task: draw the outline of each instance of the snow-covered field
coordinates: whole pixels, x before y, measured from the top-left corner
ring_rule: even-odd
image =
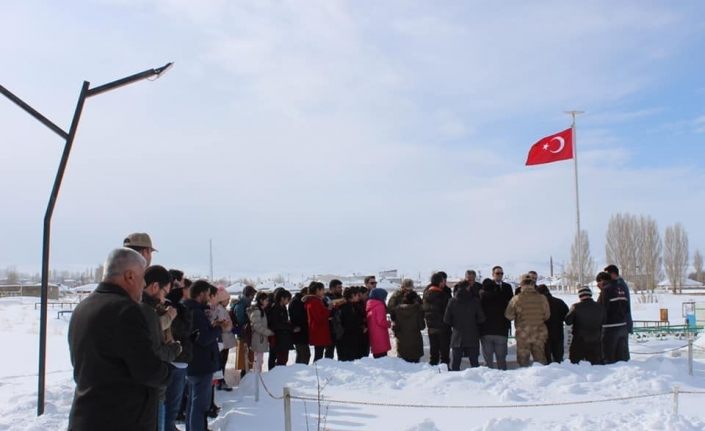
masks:
[[[332,430],[560,430],[612,428],[666,430],[705,430],[705,417],[700,406],[705,402],[705,395],[685,394],[680,396],[679,416],[672,416],[672,387],[678,385],[681,391],[705,391],[705,337],[697,340],[695,375],[689,377],[685,350],[658,354],[635,354],[668,350],[686,344],[683,339],[671,338],[666,340],[632,341],[633,361],[609,366],[555,364],[501,372],[482,367],[453,373],[423,364],[409,364],[393,357],[378,359],[367,358],[353,363],[320,360],[317,367],[297,365],[276,368],[261,377],[274,396],[281,396],[283,385],[289,386],[294,396],[315,397],[318,382],[324,386],[320,417],[326,428]],[[73,381],[66,340],[68,316],[57,319],[56,312],[50,309],[47,366],[47,407],[45,416],[36,418],[38,310],[34,309],[35,298],[0,298],[0,344],[4,349],[0,378],[0,430],[65,430],[73,392]],[[218,393],[218,403],[223,406],[221,416],[210,424],[217,430],[283,430],[283,401],[271,398],[262,387],[259,402],[254,401],[255,375],[248,375],[233,393]],[[671,324],[681,324],[681,303],[690,300],[705,302],[705,297],[674,296],[664,293],[656,304],[633,304],[634,319],[657,320],[660,308],[668,308]],[[316,430],[318,422],[318,401],[292,400],[292,430]],[[666,395],[601,403],[526,407],[521,405],[581,402],[652,394]],[[374,405],[329,402],[324,400],[364,402]],[[575,295],[560,296],[569,304],[575,301]],[[383,404],[408,404],[416,407],[389,406]]]

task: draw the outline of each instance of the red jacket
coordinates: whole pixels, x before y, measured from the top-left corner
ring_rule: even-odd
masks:
[[[320,297],[313,295],[307,295],[301,300],[304,302],[308,319],[308,332],[309,344],[315,346],[328,346],[332,345],[329,322],[330,310],[324,304]]]

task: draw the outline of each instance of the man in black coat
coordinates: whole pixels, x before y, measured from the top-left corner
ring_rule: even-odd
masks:
[[[535,289],[546,297],[549,303],[550,311],[550,318],[545,322],[548,332],[548,337],[545,348],[547,364],[554,362],[561,363],[564,358],[564,333],[563,322],[569,310],[565,302],[560,299],[553,296],[545,284],[541,284]]]
[[[69,326],[68,339],[76,386],[74,398],[69,417],[69,430],[138,430],[153,431],[157,426],[157,414],[158,388],[167,384],[169,376],[169,365],[158,358],[153,349],[146,321],[138,305],[144,284],[145,259],[132,249],[122,248],[111,251],[106,261],[104,278],[95,291],[80,303],[73,312]]]
[[[604,307],[592,299],[592,293],[589,287],[584,287],[579,290],[579,296],[580,302],[573,304],[565,318],[565,323],[572,326],[572,339],[569,350],[569,356],[571,363],[578,363],[582,360],[586,360],[590,361],[592,365],[602,364],[602,345],[601,340],[602,326],[605,320],[605,312]]]
[[[493,369],[495,357],[499,369],[507,370],[506,358],[508,347],[508,339],[511,322],[505,318],[505,311],[513,296],[512,288],[509,284],[502,281],[504,274],[502,267],[496,265],[492,271],[492,279],[485,279],[480,293],[481,306],[485,315],[485,322],[481,326],[481,337],[482,353],[487,366]]]
[[[606,364],[610,364],[618,361],[628,361],[630,358],[628,341],[630,312],[629,300],[624,286],[605,272],[598,273],[597,280],[596,280],[601,291],[597,302],[601,304],[605,309],[606,313],[605,323],[603,324],[602,343],[603,358]]]
[[[208,304],[213,292],[218,290],[205,280],[197,280],[191,287],[189,292],[190,298],[184,301],[184,305],[192,312],[194,336],[192,359],[187,368],[187,380],[189,387],[189,404],[187,408],[187,428],[191,431],[203,431],[207,429],[207,420],[206,415],[212,400],[212,381],[213,373],[221,368],[218,340],[224,330],[229,330],[230,323],[226,321],[216,321],[212,325],[205,312],[209,309]]]
[[[443,321],[445,312],[448,303],[452,296],[450,289],[445,286],[445,279],[443,273],[439,272],[433,274],[431,278],[431,283],[426,289],[423,294],[423,309],[430,347],[429,352],[429,361],[430,365],[438,365],[440,362],[450,366],[450,349],[451,327]]]

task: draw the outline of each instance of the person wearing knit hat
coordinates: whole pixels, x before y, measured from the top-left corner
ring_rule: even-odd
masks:
[[[521,292],[512,298],[505,310],[505,318],[515,321],[517,347],[517,361],[520,367],[531,366],[531,359],[542,364],[546,365],[545,345],[548,339],[548,331],[544,322],[550,318],[550,308],[547,298],[537,292],[533,279],[527,273],[521,277]]]
[[[224,379],[225,369],[230,349],[235,347],[237,341],[235,335],[232,331],[233,327],[233,322],[227,310],[230,300],[230,295],[223,285],[219,285],[215,294],[212,298],[210,305],[212,313],[211,316],[213,322],[224,322],[225,326],[223,329],[219,345],[220,349],[220,363],[221,367],[220,372],[215,375],[214,379],[217,380],[216,389],[231,392],[232,388],[228,386]]]
[[[606,317],[606,312],[603,306],[592,299],[592,290],[586,286],[577,291],[580,301],[572,305],[565,319],[566,324],[572,325],[572,332],[573,336],[569,350],[569,358],[572,363],[578,363],[582,360],[588,360],[592,365],[603,364],[602,349],[602,326]]]

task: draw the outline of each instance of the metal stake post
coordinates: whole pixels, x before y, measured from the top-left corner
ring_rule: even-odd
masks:
[[[690,376],[693,376],[693,336],[692,332],[689,332],[688,339],[688,372]]]
[[[286,386],[284,386],[283,389],[284,413],[285,431],[292,431],[291,414],[291,396],[290,389]]]

